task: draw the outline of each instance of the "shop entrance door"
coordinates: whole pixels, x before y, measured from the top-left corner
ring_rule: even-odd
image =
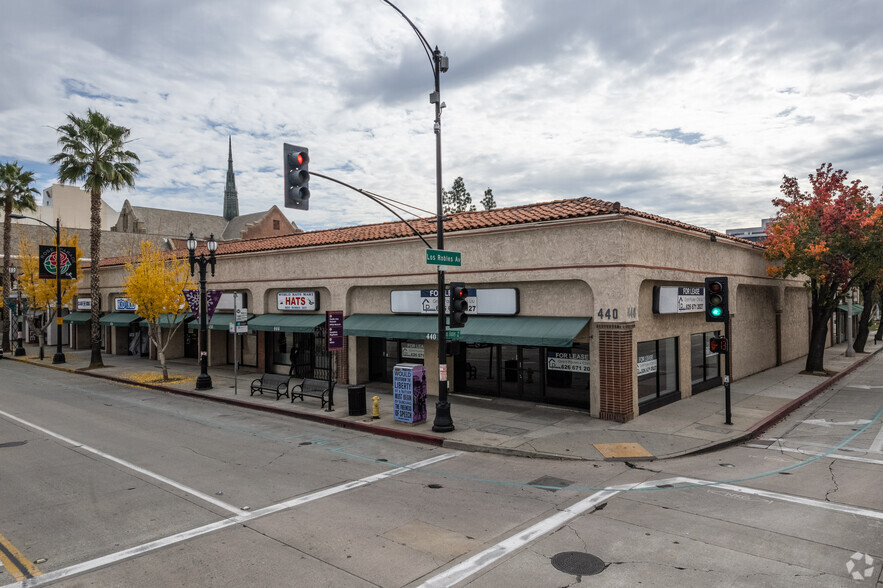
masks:
[[[543,374],[540,348],[506,345],[500,345],[499,354],[502,360],[502,369],[501,396],[510,398],[523,399],[521,398],[541,399],[543,395]]]

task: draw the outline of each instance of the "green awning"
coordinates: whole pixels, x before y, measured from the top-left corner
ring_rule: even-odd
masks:
[[[393,339],[410,339],[425,340],[427,334],[437,332],[437,317],[433,316],[374,315],[362,314],[356,314],[344,319],[344,335],[355,336],[388,338]]]
[[[550,347],[571,347],[574,339],[590,320],[584,317],[490,317],[470,316],[467,323],[461,330],[460,341],[467,343],[486,343]]]
[[[63,324],[84,324],[88,322],[91,318],[91,312],[74,312],[62,317]]]
[[[104,326],[129,326],[134,322],[142,319],[134,313],[128,312],[120,312],[118,313],[111,313],[101,317],[98,322]]]
[[[250,330],[261,331],[274,331],[307,333],[311,332],[319,325],[325,321],[325,314],[319,314],[299,315],[287,314],[266,314],[257,316],[248,322],[248,326]]]
[[[855,315],[860,314],[863,310],[863,305],[859,304],[852,304],[852,314]],[[848,305],[844,304],[840,304],[837,308],[845,312],[848,312]]]
[[[460,329],[460,341],[467,343],[485,343],[553,347],[570,347],[574,339],[590,320],[584,317],[484,317],[470,316],[466,325]],[[395,339],[427,339],[427,334],[437,333],[437,316],[370,315],[357,314],[344,319],[344,335],[388,338]]]
[[[195,317],[189,312],[185,313],[176,315],[172,314],[162,314],[159,321],[161,328],[171,328],[176,326],[183,322],[191,321]],[[150,323],[146,320],[142,320],[139,324],[140,327],[147,327]]]
[[[231,323],[235,323],[235,315],[231,314],[217,314],[216,312],[208,322],[207,326],[208,330],[219,330],[228,331]],[[198,316],[194,320],[188,323],[187,328],[191,330],[198,330],[200,327],[200,320]],[[248,313],[247,320],[251,319],[256,315]]]

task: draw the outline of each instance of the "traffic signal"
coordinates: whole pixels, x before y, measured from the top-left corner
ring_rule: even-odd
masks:
[[[713,353],[725,354],[728,353],[728,340],[724,337],[717,338],[713,337],[709,339],[709,350]]]
[[[728,279],[725,277],[712,277],[710,278],[705,278],[705,313],[707,322],[724,322],[729,320],[728,301]]]
[[[309,161],[308,148],[296,146],[285,143],[284,148],[285,192],[284,207],[308,211],[310,194],[309,185],[309,173],[308,169]]]
[[[450,313],[449,322],[450,328],[456,328],[463,327],[466,323],[468,319],[467,311],[468,309],[468,291],[464,283],[456,282],[450,283],[449,298]]]

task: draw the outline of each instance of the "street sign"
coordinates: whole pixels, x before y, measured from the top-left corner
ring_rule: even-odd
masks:
[[[229,323],[229,332],[237,334],[244,334],[248,332],[248,325],[236,325],[232,323]]]
[[[461,266],[461,253],[457,252],[431,249],[426,249],[426,263],[431,265]]]

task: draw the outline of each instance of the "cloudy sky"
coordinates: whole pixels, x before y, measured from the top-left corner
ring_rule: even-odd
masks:
[[[883,2],[795,1],[397,0],[396,4],[449,59],[450,71],[441,75],[443,178],[447,188],[461,175],[476,204],[490,186],[499,207],[583,196],[595,197],[716,230],[759,225],[769,215],[783,174],[804,178],[824,161],[848,170],[879,194],[883,175]],[[104,195],[117,211],[127,197],[134,205],[221,214],[230,135],[241,214],[282,206],[282,143],[309,146],[312,170],[430,211],[435,211],[435,146],[431,64],[407,22],[381,0],[30,0],[4,3],[0,32],[0,162],[16,160],[37,173],[39,190],[54,183],[56,170],[46,162],[57,150],[57,128],[68,113],[83,115],[89,107],[130,128],[141,164],[135,190]],[[378,205],[331,182],[313,178],[311,211],[282,210],[306,230],[390,220],[392,216]]]

